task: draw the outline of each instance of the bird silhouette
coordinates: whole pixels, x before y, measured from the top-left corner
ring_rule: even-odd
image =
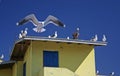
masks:
[[[34,14],[29,14],[31,15],[28,15],[24,18],[15,24],[19,26],[20,25],[22,25],[28,22],[32,22],[35,27],[36,28],[33,28],[34,31],[39,33],[42,32],[46,31],[46,29],[44,27],[50,23],[52,23],[56,25],[56,26],[65,27],[65,25],[57,18],[51,15],[50,15],[45,19],[47,20],[42,21],[38,21],[38,20]]]
[[[72,34],[73,38],[74,39],[78,39],[79,35],[79,28],[77,28],[75,32]]]

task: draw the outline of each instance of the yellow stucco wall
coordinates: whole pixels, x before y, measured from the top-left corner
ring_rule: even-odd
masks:
[[[11,68],[8,68],[4,69],[0,69],[0,76],[12,76],[12,69]]]
[[[12,68],[12,76],[17,76],[17,64],[15,63]]]
[[[32,41],[32,43],[27,51],[25,55],[26,55],[24,59],[24,63],[25,61],[27,66],[27,75],[25,76],[44,76],[43,73],[44,75],[43,70],[44,72],[43,67],[43,50],[52,51],[58,51],[59,53],[59,67],[62,67],[67,68],[74,72],[80,76],[95,76],[95,67],[94,54],[94,50],[92,45],[88,45],[76,44],[58,43],[54,42],[44,42],[36,41]]]
[[[12,70],[12,76],[22,76],[23,74],[23,61],[18,61],[13,65]]]
[[[82,76],[80,75],[89,76],[96,76],[95,67],[95,63],[94,54],[94,50],[92,50],[89,54],[81,64],[77,69],[75,72],[76,74]]]
[[[32,61],[33,63],[32,58],[32,53],[31,49],[32,51],[31,46],[33,45],[30,45],[30,46],[26,52],[24,58],[23,64],[26,63],[26,76],[32,76],[32,67],[31,69],[32,65]]]
[[[81,76],[95,76],[95,67],[94,50],[94,46],[92,45],[77,44],[71,43],[73,44],[67,43],[58,43],[54,42],[38,41],[31,41],[31,43],[27,50],[25,54],[24,59],[23,61],[17,61],[13,66],[10,70],[10,68],[4,69],[0,69],[0,76],[23,76],[23,64],[26,63],[26,76],[44,76],[44,72],[43,59],[43,52],[44,50],[49,51],[58,51],[59,55],[59,67],[62,68],[66,68],[73,72],[73,74],[75,73],[76,75]],[[68,75],[69,74],[64,74],[66,75]],[[53,71],[55,71],[54,68]],[[46,71],[45,73],[47,73]],[[68,72],[64,72],[66,73]],[[65,73],[63,73],[61,73],[63,74]]]
[[[44,76],[79,76],[70,70],[66,68],[62,68],[58,67],[60,68],[54,67],[44,67]]]

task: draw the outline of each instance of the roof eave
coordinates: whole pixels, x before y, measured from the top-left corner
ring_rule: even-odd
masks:
[[[28,41],[33,40],[46,41],[52,41],[57,42],[70,43],[74,43],[85,44],[99,46],[106,46],[107,44],[107,42],[99,41],[94,41],[86,40],[72,39],[58,38],[53,38],[43,37],[29,36],[24,38],[23,38],[16,41],[15,44],[20,42],[24,40],[30,40]]]

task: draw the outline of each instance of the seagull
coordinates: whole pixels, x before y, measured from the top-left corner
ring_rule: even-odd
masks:
[[[98,76],[99,72],[98,69],[96,73]]]
[[[22,38],[22,34],[20,33],[19,35],[19,39]]]
[[[105,35],[103,35],[103,37],[102,41],[105,42],[107,40]]]
[[[3,53],[0,58],[1,59],[5,58],[4,57]]]
[[[97,33],[94,38],[91,39],[91,41],[97,41],[98,40]]]
[[[19,35],[19,38],[23,38],[26,37],[28,28],[25,28],[24,32],[22,29],[21,32]]]
[[[28,28],[25,28],[25,29],[22,34],[23,37],[26,37]]]
[[[72,36],[73,36],[73,39],[78,39],[79,33],[79,27],[78,29],[77,27],[76,32],[74,32]]]
[[[64,27],[66,26],[57,18],[51,15],[50,15],[45,19],[47,20],[42,21],[38,21],[38,20],[34,14],[30,14],[28,15],[24,18],[15,24],[19,26],[20,25],[22,25],[28,22],[32,22],[35,27],[36,28],[33,28],[34,31],[39,33],[42,32],[46,31],[46,29],[44,27],[50,23],[52,23],[57,26]]]
[[[68,36],[67,39],[70,39]]]
[[[52,36],[48,36],[48,38],[57,38],[57,31],[55,31],[55,32]]]
[[[112,72],[111,71],[110,76],[114,76],[115,74],[116,73]]]

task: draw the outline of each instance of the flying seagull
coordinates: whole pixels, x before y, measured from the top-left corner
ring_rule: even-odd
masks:
[[[73,39],[78,39],[79,33],[79,28],[77,28],[75,32],[74,32],[72,36],[73,36]]]
[[[50,15],[45,19],[47,20],[42,21],[38,21],[38,20],[34,14],[29,14],[31,15],[28,15],[24,18],[15,24],[19,26],[20,25],[22,25],[28,22],[32,22],[35,27],[36,28],[33,28],[34,31],[39,33],[42,32],[46,31],[46,29],[44,27],[50,23],[52,23],[57,26],[64,27],[66,26],[57,18],[51,15]]]
[[[55,32],[52,36],[48,36],[48,38],[57,38],[57,31],[55,31]]]

